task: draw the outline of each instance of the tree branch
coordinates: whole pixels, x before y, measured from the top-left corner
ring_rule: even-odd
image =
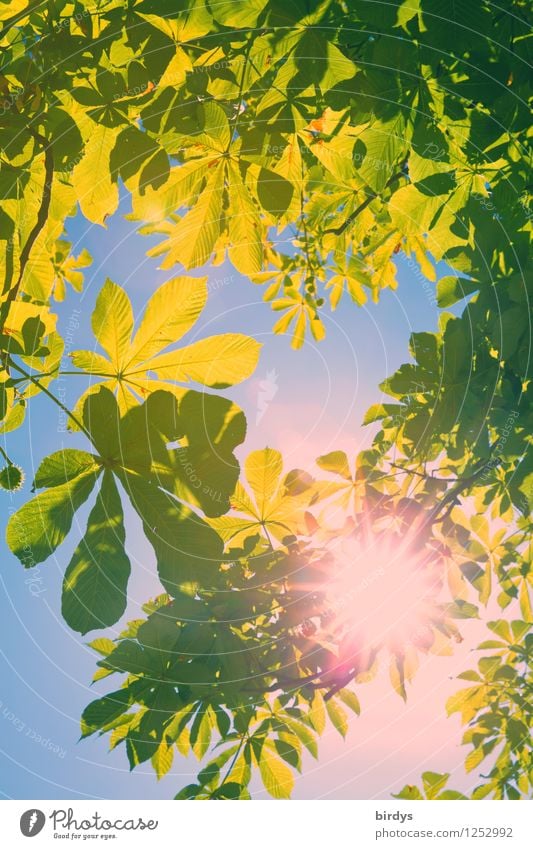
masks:
[[[17,281],[9,290],[0,307],[0,333],[3,332],[11,303],[15,300],[20,290],[24,274],[32,248],[47,222],[50,205],[54,168],[54,163],[52,149],[47,139],[35,132],[32,128],[28,127],[29,132],[35,140],[44,145],[44,154],[45,178],[42,197],[35,224],[26,241],[20,255],[20,267]]]
[[[429,511],[428,517],[420,528],[420,531],[429,530],[433,524],[439,521],[443,521],[450,513],[462,493],[473,485],[485,472],[492,462],[489,456],[489,459],[481,461],[478,466],[472,474],[462,479],[458,479],[457,483],[446,492],[435,508]],[[491,455],[498,442],[489,447],[489,455]]]
[[[331,233],[340,236],[370,204],[375,199],[380,196],[381,193],[373,193],[364,200],[339,227],[326,229],[324,235]],[[402,170],[396,174],[392,175],[385,185],[382,191],[390,187],[395,182],[401,178],[406,176]]]

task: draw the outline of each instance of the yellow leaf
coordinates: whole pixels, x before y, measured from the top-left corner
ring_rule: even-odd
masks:
[[[118,186],[112,179],[110,168],[110,154],[115,144],[117,129],[107,127],[102,124],[93,124],[89,137],[86,143],[83,157],[75,167],[72,173],[72,181],[81,210],[85,217],[94,223],[103,225],[106,217],[114,213],[117,208],[119,199]]]
[[[245,460],[245,472],[246,478],[254,494],[255,500],[262,519],[265,515],[266,510],[279,488],[283,465],[282,457],[279,451],[269,448],[251,452]]]
[[[143,194],[134,191],[132,204],[133,210],[131,217],[137,220],[148,222],[155,222],[162,221],[182,207],[191,205],[201,182],[208,173],[209,160],[201,158],[189,161],[172,169],[168,179],[158,190],[147,185]]]
[[[129,360],[125,366],[129,367],[148,360],[161,350],[180,339],[194,325],[205,306],[207,299],[207,277],[195,279],[184,277],[176,277],[159,287],[147,304],[144,315],[128,353]]]
[[[168,773],[172,765],[174,751],[173,746],[169,746],[165,740],[163,740],[154,754],[151,759],[152,765],[156,773],[158,780],[167,773]]]
[[[224,184],[224,168],[218,163],[214,172],[206,184],[197,203],[190,210],[173,228],[168,240],[149,253],[153,255],[168,250],[168,254],[160,267],[167,269],[176,263],[180,263],[187,269],[198,267],[207,262],[221,233],[222,201],[222,196]]]
[[[263,745],[258,763],[262,781],[267,791],[273,798],[280,799],[289,799],[294,786],[294,776],[290,768],[279,756],[276,751],[272,742],[267,740]]]
[[[122,414],[159,388],[172,392],[180,400],[186,389],[175,386],[174,382],[187,383],[192,380],[213,387],[228,386],[243,380],[251,374],[256,367],[261,344],[252,338],[241,334],[225,334],[201,340],[179,350],[154,356],[156,352],[182,337],[194,324],[205,305],[207,294],[206,278],[192,278],[178,277],[159,288],[148,303],[136,334],[132,341],[133,313],[129,298],[121,287],[107,280],[98,297],[92,320],[95,336],[109,357],[90,351],[74,351],[71,355],[74,364],[88,373],[108,378],[105,384],[116,396]],[[78,412],[88,395],[96,391],[101,384],[93,384],[80,398],[76,407]],[[158,376],[153,380],[152,371]]]
[[[109,356],[118,371],[124,363],[125,355],[128,350],[133,326],[133,313],[130,301],[125,291],[118,285],[107,279],[98,296],[95,309],[92,316],[92,329],[99,343]]]

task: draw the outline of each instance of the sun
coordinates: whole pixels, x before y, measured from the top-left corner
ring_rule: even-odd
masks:
[[[386,647],[392,652],[403,651],[407,645],[428,649],[434,640],[432,626],[440,614],[438,599],[442,589],[444,571],[441,553],[435,548],[417,545],[416,535],[386,531],[378,533],[369,532],[336,538],[329,546],[331,556],[326,591],[327,604],[330,611],[328,625],[329,630],[335,632],[345,650],[351,645],[371,651]]]

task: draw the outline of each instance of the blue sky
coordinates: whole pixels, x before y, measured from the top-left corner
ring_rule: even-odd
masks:
[[[408,359],[407,342],[412,330],[436,330],[438,311],[407,264],[399,260],[399,290],[384,292],[380,303],[358,308],[344,298],[335,314],[326,313],[327,339],[319,344],[309,340],[300,352],[292,351],[289,338],[271,334],[275,316],[261,298],[263,290],[238,274],[229,263],[209,270],[209,302],[190,338],[231,331],[250,333],[264,344],[256,375],[226,394],[242,406],[249,421],[248,439],[238,455],[269,445],[285,452],[287,467],[310,467],[314,457],[340,447],[353,456],[372,436],[360,426],[365,409],[382,398],[377,385]],[[61,576],[84,529],[88,508],[80,510],[71,533],[52,559],[27,573],[3,545],[4,641],[0,656],[2,688],[0,696],[1,790],[10,798],[169,798],[197,772],[197,763],[176,758],[171,773],[159,782],[147,764],[130,774],[124,750],[108,753],[106,737],[79,742],[79,716],[88,701],[109,689],[109,680],[90,688],[96,657],[86,644],[97,632],[84,638],[70,631],[60,616]],[[331,730],[324,739],[319,762],[308,762],[294,794],[296,798],[384,798],[407,782],[415,782],[423,769],[458,771],[452,783],[457,787],[469,787],[460,767],[463,759],[458,721],[445,719],[443,704],[453,676],[465,668],[468,646],[472,645],[480,625],[466,623],[471,636],[453,658],[432,658],[427,664],[440,664],[438,677],[423,665],[406,706],[379,675],[377,682],[361,687],[362,717],[354,721],[346,744]],[[80,216],[70,220],[68,229],[76,253],[86,246],[94,258],[82,295],[69,291],[66,302],[58,306],[59,328],[65,331],[74,308],[81,326],[74,333],[73,348],[91,347],[90,316],[99,290],[106,276],[126,287],[138,316],[149,297],[171,274],[157,269],[157,261],[144,255],[152,241],[135,233],[134,225],[116,214],[105,229],[88,224]],[[5,515],[29,498],[33,471],[45,455],[64,446],[85,447],[83,437],[58,431],[58,410],[42,395],[31,402],[25,426],[8,438],[9,455],[26,470],[26,483],[22,493],[1,495]],[[127,545],[134,571],[126,620],[137,615],[141,603],[160,591],[152,552],[135,517],[127,513]],[[73,406],[84,381],[71,377],[65,385],[67,405]]]

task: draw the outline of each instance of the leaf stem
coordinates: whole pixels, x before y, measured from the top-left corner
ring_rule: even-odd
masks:
[[[230,125],[230,136],[226,150],[226,154],[229,154],[234,137],[238,127],[240,113],[240,109],[242,102],[242,97],[244,89],[244,84],[247,67],[253,42],[252,34],[250,33],[249,40],[245,50],[244,56],[243,67],[239,87],[236,106],[236,112]]]

